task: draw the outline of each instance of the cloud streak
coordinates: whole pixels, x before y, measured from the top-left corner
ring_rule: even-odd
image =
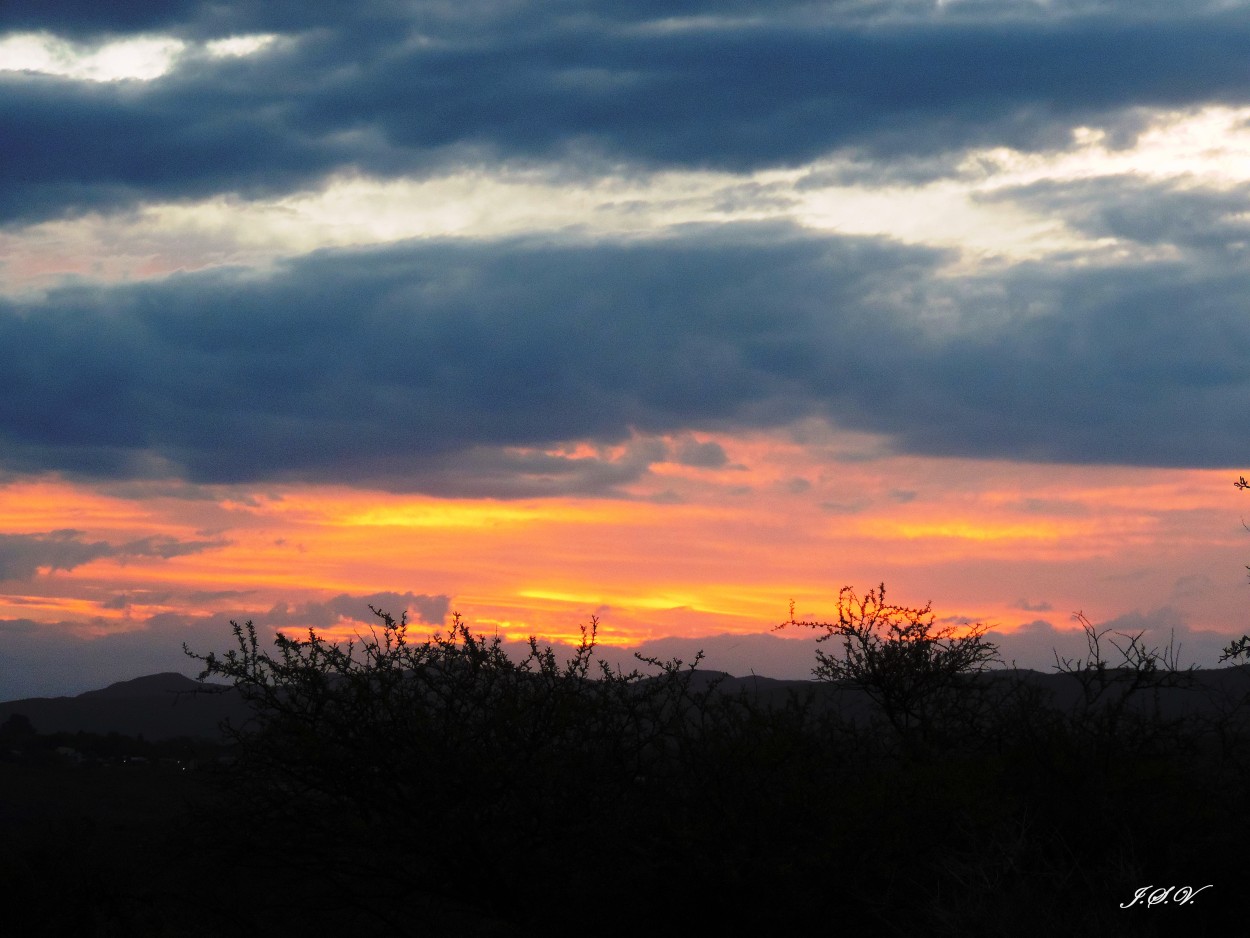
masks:
[[[183,541],[168,537],[150,536],[116,545],[101,541],[84,541],[82,532],[70,529],[64,529],[41,534],[0,534],[0,581],[16,581],[33,579],[40,571],[69,571],[100,558],[115,558],[124,561],[130,558],[156,558],[163,559],[200,553],[225,546],[226,541]]]

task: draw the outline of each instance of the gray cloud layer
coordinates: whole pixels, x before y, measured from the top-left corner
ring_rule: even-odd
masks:
[[[0,347],[23,350],[0,370],[0,467],[14,471],[55,470],[98,478],[179,477],[204,484],[323,479],[449,494],[516,496],[563,492],[612,493],[663,459],[718,466],[724,453],[638,442],[616,459],[524,452],[575,438],[617,444],[633,434],[780,426],[812,414],[890,437],[899,449],[919,453],[1164,466],[1229,466],[1241,460],[1250,425],[1250,326],[1246,280],[1239,267],[1167,262],[1108,268],[1018,267],[1001,274],[955,280],[933,276],[943,255],[869,239],[811,237],[783,227],[723,226],[672,239],[626,244],[414,242],[381,249],[322,252],[288,263],[270,278],[219,270],[137,285],[60,289],[41,301],[0,301]]]
[[[1018,4],[925,4],[814,4],[664,2],[619,4],[586,0],[517,4],[235,3],[9,3],[0,8],[0,29],[45,28],[86,39],[160,29],[200,38],[274,29],[289,40],[245,59],[194,59],[155,82],[90,84],[43,76],[0,74],[0,220],[28,220],[161,199],[282,193],[312,186],[334,171],[351,170],[384,175],[419,173],[454,162],[578,159],[647,166],[747,169],[800,163],[842,147],[876,158],[926,158],[972,146],[1005,144],[1027,149],[1061,148],[1076,125],[1103,126],[1127,141],[1141,124],[1136,109],[1250,101],[1250,18],[1244,6],[1215,9],[1124,2],[1068,4],[1023,16]]]
[[[200,552],[224,546],[224,541],[180,541],[173,538],[152,536],[114,546],[104,541],[90,542],[82,540],[82,532],[65,529],[41,534],[0,534],[0,581],[25,580],[32,578],[41,570],[69,570],[103,557],[125,558],[138,557],[158,557],[163,559]]]

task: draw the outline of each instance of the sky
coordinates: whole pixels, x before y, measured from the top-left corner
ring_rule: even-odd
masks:
[[[6,1],[0,21],[0,699],[73,693],[158,670],[198,671],[182,643],[201,653],[230,647],[230,620],[345,639],[368,628],[370,605],[408,614],[418,632],[446,628],[454,611],[484,634],[568,642],[594,617],[604,652],[673,654],[738,674],[809,675],[816,631],[773,627],[790,617],[827,622],[843,585],[932,609],[941,625],[987,624],[1007,661],[1042,669],[1085,649],[1073,612],[1207,667],[1247,625],[1250,497],[1235,488],[1250,432],[1250,3],[1159,0],[457,0]]]

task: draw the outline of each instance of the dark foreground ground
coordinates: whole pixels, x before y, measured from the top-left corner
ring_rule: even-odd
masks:
[[[1220,690],[1140,696],[1142,706],[1113,712],[1052,691],[996,696],[963,729],[921,745],[865,720],[863,699],[812,708],[773,684],[756,685],[754,696],[701,697],[698,731],[678,738],[644,773],[568,751],[529,750],[485,733],[472,745],[450,728],[407,751],[392,733],[392,748],[330,750],[279,736],[243,769],[218,758],[230,750],[203,746],[187,758],[73,760],[26,740],[26,753],[0,762],[0,933],[18,935],[114,936],[635,934],[670,931],[840,935],[1146,935],[1242,933],[1250,823],[1250,728],[1240,674],[1228,673]],[[302,785],[298,773],[318,774],[316,784]]]

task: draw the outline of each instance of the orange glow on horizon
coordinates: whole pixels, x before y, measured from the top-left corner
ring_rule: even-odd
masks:
[[[1236,630],[1244,572],[1236,550],[1248,547],[1230,472],[1046,466],[881,455],[860,437],[829,437],[798,443],[783,436],[759,434],[738,440],[711,436],[729,455],[726,466],[643,477],[636,498],[447,499],[325,486],[218,487],[182,497],[175,487],[94,487],[52,477],[0,486],[0,533],[34,540],[70,528],[82,544],[120,546],[153,537],[202,545],[174,555],[100,556],[3,585],[0,617],[49,621],[140,623],[153,615],[261,617],[274,607],[386,592],[446,595],[475,630],[496,630],[510,639],[576,642],[592,615],[600,618],[600,644],[617,647],[658,637],[764,633],[783,620],[791,598],[804,618],[829,619],[842,584],[862,591],[886,581],[892,599],[1007,630],[1040,618],[1066,629],[1068,612],[1082,607],[1094,617],[1140,608],[1183,606],[1194,628]],[[679,484],[679,500],[652,498],[653,493]]]
[[[51,530],[106,527],[112,529],[149,523],[153,520],[150,513],[139,504],[105,496],[86,488],[59,481],[42,480],[13,482],[0,487],[0,531],[7,533],[39,533]]]

